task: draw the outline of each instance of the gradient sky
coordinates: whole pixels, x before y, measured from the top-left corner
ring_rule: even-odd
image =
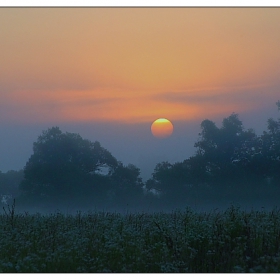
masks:
[[[97,140],[115,156],[126,164],[132,163],[141,168],[144,177],[151,173],[156,163],[165,160],[172,162],[184,160],[194,153],[193,145],[198,136],[201,121],[207,118],[219,122],[233,112],[238,113],[246,128],[253,128],[260,134],[265,128],[268,117],[278,117],[276,102],[280,97],[280,8],[0,8],[0,121],[1,137],[0,141],[1,171],[22,169],[32,152],[32,144],[43,130],[55,125],[59,126],[63,131],[76,132],[93,141]],[[169,138],[161,140],[154,138],[150,132],[150,126],[154,120],[161,117],[170,119],[174,126],[174,134]]]

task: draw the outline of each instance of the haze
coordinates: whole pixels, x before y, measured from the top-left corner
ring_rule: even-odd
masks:
[[[62,131],[79,133],[82,137],[93,141],[97,140],[119,160],[125,164],[132,163],[141,169],[143,179],[149,178],[156,164],[165,160],[172,163],[186,159],[194,153],[193,146],[200,131],[200,124],[205,118],[219,123],[233,112],[238,113],[246,128],[253,128],[258,134],[265,130],[268,117],[279,118],[275,102],[279,99],[280,85],[280,8],[0,8],[1,61],[0,66],[0,153],[1,157],[0,168],[2,172],[22,169],[32,153],[32,145],[42,131],[53,126],[59,126]],[[160,116],[171,120],[174,126],[174,135],[165,139],[155,139],[149,130],[152,122]]]

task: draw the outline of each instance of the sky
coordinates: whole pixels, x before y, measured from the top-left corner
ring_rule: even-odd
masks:
[[[201,122],[205,119],[213,120],[219,126],[224,118],[234,112],[238,114],[245,128],[253,128],[259,134],[266,130],[267,118],[280,116],[275,104],[280,98],[280,8],[214,8],[186,8],[113,7],[77,8],[13,8],[1,7],[0,12],[0,151],[0,168],[2,172],[22,169],[32,153],[32,144],[42,132],[52,126],[59,126],[61,130],[80,134],[83,138],[99,142],[124,164],[132,163],[139,167],[143,178],[148,179],[156,164],[162,161],[176,162],[181,161],[195,154],[194,144],[197,140]],[[150,131],[151,125],[156,118],[167,118],[173,123],[174,133],[166,139],[155,138]]]

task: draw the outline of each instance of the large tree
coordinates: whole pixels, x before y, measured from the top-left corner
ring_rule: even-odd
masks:
[[[155,189],[168,199],[176,201],[184,201],[184,196],[189,196],[198,193],[210,195],[212,193],[226,193],[232,190],[238,192],[243,188],[258,182],[263,183],[260,179],[264,178],[263,175],[263,170],[258,170],[263,158],[259,158],[260,143],[260,139],[252,129],[245,130],[241,121],[239,120],[238,115],[233,113],[228,117],[223,119],[222,125],[219,129],[212,120],[204,120],[201,124],[201,132],[198,140],[195,144],[197,151],[195,155],[181,162],[173,164],[165,162],[156,165],[152,178],[146,182],[146,188],[151,189]]]
[[[203,158],[204,164],[210,180],[212,184],[225,186],[229,183],[231,185],[235,182],[239,184],[245,174],[248,177],[246,173],[250,163],[258,148],[259,139],[252,129],[245,130],[242,123],[239,119],[237,114],[231,114],[229,117],[224,119],[222,123],[222,127],[218,128],[212,121],[206,120],[202,122],[201,126],[202,130],[199,141],[194,144],[198,149],[197,154]]]
[[[109,172],[117,166],[117,160],[111,154],[111,153],[101,146],[99,142],[92,142],[82,138],[79,134],[73,133],[64,133],[57,127],[52,127],[42,133],[33,145],[33,153],[24,167],[24,179],[21,184],[21,189],[27,194],[42,197],[42,196],[54,198],[57,197],[63,198],[83,193],[86,194],[95,189],[101,188],[99,183],[102,178],[99,171],[104,167],[109,168]]]

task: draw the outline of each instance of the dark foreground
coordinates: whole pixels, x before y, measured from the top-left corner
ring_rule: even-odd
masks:
[[[180,272],[215,272],[280,272],[280,210],[276,209],[267,212],[263,211],[252,211],[246,212],[234,207],[230,207],[226,211],[218,212],[196,213],[189,209],[167,213],[154,213],[122,214],[106,212],[78,213],[74,215],[66,215],[59,213],[44,215],[17,214],[7,209],[0,217],[0,272],[49,272],[53,273],[64,272],[107,272],[120,273],[133,272],[143,273]]]

